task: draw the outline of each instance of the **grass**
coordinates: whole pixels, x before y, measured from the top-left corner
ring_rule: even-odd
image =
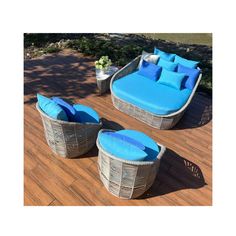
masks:
[[[194,44],[203,45],[212,46],[212,34],[210,33],[144,33],[140,35],[142,35],[155,40],[162,39],[160,40],[165,40],[177,43],[190,44]]]

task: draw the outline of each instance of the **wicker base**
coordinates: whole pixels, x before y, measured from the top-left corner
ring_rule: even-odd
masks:
[[[111,94],[113,105],[119,110],[149,125],[155,128],[162,129],[169,129],[175,126],[184,114],[185,110],[173,116],[169,117],[165,117],[155,116],[155,115],[144,110],[132,104],[125,102],[117,97],[113,96],[113,94]]]
[[[161,148],[161,150],[157,157],[156,161],[128,161],[115,157],[103,150],[99,143],[97,138],[97,146],[99,150],[98,161],[98,167],[101,180],[108,191],[112,194],[116,196],[121,198],[126,199],[136,198],[140,196],[149,189],[152,185],[156,177],[160,164],[161,158],[165,151],[165,147],[159,144],[158,144]],[[102,132],[103,130],[99,131]]]
[[[72,122],[67,122],[53,119],[48,116],[39,108],[38,104],[36,104],[36,107],[39,112],[41,116],[44,128],[45,134],[46,139],[48,144],[54,153],[62,157],[68,158],[72,158],[77,157],[87,152],[94,146],[98,132],[103,124],[101,122],[98,124],[92,123],[86,123],[84,124]]]

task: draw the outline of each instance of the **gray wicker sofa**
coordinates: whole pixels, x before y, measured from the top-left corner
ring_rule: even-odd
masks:
[[[195,85],[191,92],[186,101],[179,109],[168,114],[159,114],[149,111],[138,106],[133,103],[122,98],[115,93],[114,88],[114,82],[121,79],[125,79],[127,75],[134,73],[138,68],[141,58],[141,54],[113,75],[111,81],[110,86],[112,101],[114,106],[119,110],[157,129],[169,129],[176,125],[183,115],[190,103],[194,95],[202,77],[202,72],[198,77]],[[138,86],[138,79],[137,82],[134,86]],[[172,97],[173,101],[174,102],[175,97]],[[132,86],[128,89],[132,90]]]

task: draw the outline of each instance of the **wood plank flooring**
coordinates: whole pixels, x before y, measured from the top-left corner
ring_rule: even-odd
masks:
[[[70,50],[65,50],[59,53],[25,61],[24,76],[24,190],[24,205],[29,206],[100,206],[104,205],[117,206],[157,206],[162,205],[166,206],[187,205],[212,205],[212,99],[202,94],[196,94],[189,108],[178,125],[171,130],[157,130],[117,110],[113,106],[109,92],[101,96],[98,95],[95,78],[94,59]],[[96,110],[103,119],[104,128],[119,129],[126,128],[140,130],[167,147],[167,151],[162,160],[159,173],[152,187],[140,198],[133,200],[122,200],[111,195],[105,188],[99,178],[97,166],[97,150],[96,146],[86,154],[76,159],[64,159],[52,153],[45,140],[41,119],[35,107],[36,93],[41,93],[47,96],[59,96],[70,100],[75,103],[80,103],[90,106]]]

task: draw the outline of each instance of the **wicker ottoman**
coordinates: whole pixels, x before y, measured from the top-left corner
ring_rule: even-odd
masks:
[[[36,107],[39,112],[41,116],[44,128],[45,136],[48,144],[54,153],[62,157],[68,158],[72,158],[77,157],[87,152],[94,146],[98,132],[102,125],[101,121],[98,123],[84,123],[70,122],[58,120],[52,118],[45,114],[39,107],[37,102]]]
[[[99,142],[98,138],[96,143],[99,150],[98,159],[98,167],[101,180],[108,191],[112,194],[116,196],[121,198],[126,199],[136,198],[140,196],[151,187],[156,177],[160,164],[161,158],[165,151],[165,147],[158,143],[160,150],[155,160],[151,161],[130,161],[118,158],[105,151]],[[103,130],[98,133],[106,131],[113,131],[111,130]]]

